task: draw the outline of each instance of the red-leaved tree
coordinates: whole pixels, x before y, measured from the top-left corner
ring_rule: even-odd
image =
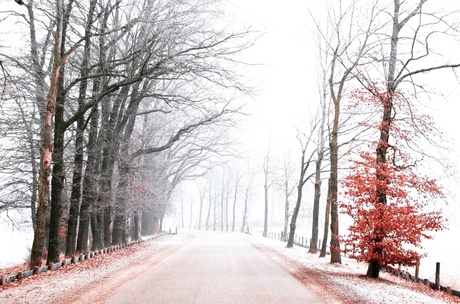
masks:
[[[437,185],[436,181],[417,172],[418,161],[412,161],[413,156],[417,155],[413,150],[420,136],[427,136],[433,128],[430,118],[424,115],[418,115],[409,102],[402,94],[396,93],[390,94],[374,86],[355,91],[352,95],[353,103],[366,103],[380,112],[391,103],[392,112],[391,119],[386,121],[379,116],[379,121],[366,123],[391,134],[391,140],[370,144],[367,149],[360,152],[358,158],[351,160],[350,174],[344,180],[344,200],[340,203],[341,211],[351,216],[354,221],[349,228],[349,234],[342,238],[345,253],[356,260],[376,265],[378,269],[395,265],[414,266],[422,255],[416,251],[421,248],[422,238],[431,239],[430,232],[445,229],[445,223],[440,212],[436,208],[436,202],[443,198],[443,193]],[[383,145],[387,148],[386,159],[377,161],[378,153],[374,152]],[[375,273],[368,270],[367,277],[379,277]],[[383,192],[385,200],[381,199]]]

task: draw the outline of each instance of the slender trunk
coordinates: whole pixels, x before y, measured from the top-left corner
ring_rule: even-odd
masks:
[[[331,202],[328,198],[326,205],[325,216],[324,233],[322,242],[321,251],[319,257],[326,257],[327,249],[327,241],[329,237],[328,233],[329,231],[330,215],[331,203]]]
[[[287,237],[289,226],[289,196],[287,191],[286,190],[285,200],[284,219],[283,239],[283,241],[287,241],[288,237]],[[287,184],[287,181],[286,182]]]
[[[297,198],[296,205],[295,205],[291,219],[289,236],[288,240],[287,245],[288,248],[292,248],[294,244],[294,240],[296,228],[296,223],[302,199],[302,191],[304,183],[304,172],[303,167],[304,161],[304,157],[302,157],[302,167],[301,174],[297,188]]]
[[[234,197],[232,211],[232,232],[235,232],[235,223],[236,209],[237,197],[238,191],[239,179],[238,179],[235,186]]]
[[[313,214],[311,240],[310,244],[309,253],[316,254],[318,249],[317,246],[318,242],[319,224],[319,204],[321,193],[321,179],[320,175],[321,167],[321,161],[317,160],[316,165],[315,183],[314,188],[315,194],[314,192]]]
[[[216,231],[217,229],[217,198],[215,198],[214,201],[213,216],[214,214],[213,221],[213,231]]]
[[[29,19],[30,41],[30,52],[32,61],[34,81],[35,83],[35,101],[40,114],[39,117],[43,116],[46,105],[45,73],[43,70],[43,60],[41,60],[38,52],[39,48],[36,36],[34,8],[34,1],[30,0],[26,5]],[[39,180],[39,166],[37,163],[37,154],[35,145],[35,141],[33,137],[33,128],[30,124],[29,133],[29,139],[30,159],[32,171],[32,179],[31,200],[30,202],[32,225],[35,230],[36,225],[37,207]],[[48,33],[45,44],[48,45],[51,33]],[[36,120],[34,113],[33,118],[34,124]]]
[[[339,220],[337,203],[338,187],[338,131],[339,111],[340,103],[336,101],[335,106],[335,111],[332,134],[331,139],[330,145],[331,157],[331,169],[329,182],[328,197],[328,201],[330,202],[331,222],[331,239],[330,243],[331,257],[331,263],[341,263],[340,243],[338,238],[339,236]]]
[[[181,228],[184,228],[184,203],[182,199],[181,204]]]
[[[264,223],[263,236],[266,237],[267,237],[268,233],[268,211],[269,207],[268,194],[268,187],[269,189],[268,183],[268,179],[266,175],[265,179],[264,188]]]
[[[224,180],[222,179],[221,197],[220,210],[220,231],[223,231],[224,229],[224,190],[225,186],[224,184]]]
[[[227,189],[225,203],[225,218],[226,232],[230,231],[229,230],[229,214],[228,210],[229,204],[229,190],[227,186]]]
[[[205,193],[203,192],[204,193],[200,193],[200,204],[199,209],[198,226],[198,230],[201,230],[202,222],[202,216],[204,201],[204,197]]]
[[[192,229],[193,215],[193,203],[191,200],[190,205],[190,218],[189,225],[189,229]]]
[[[247,228],[247,224],[248,210],[248,205],[249,193],[250,187],[249,185],[247,189],[246,189],[244,205],[243,217],[242,224],[242,229],[241,227],[242,232],[245,232]]]
[[[296,227],[296,223],[302,199],[303,192],[303,188],[305,184],[309,178],[305,177],[307,171],[311,160],[311,155],[307,162],[306,158],[305,160],[305,155],[307,147],[301,144],[302,150],[301,161],[300,174],[297,186],[297,199],[296,204],[294,208],[293,213],[291,218],[290,229],[287,245],[288,248],[292,248],[294,244],[294,240]]]
[[[208,197],[209,205],[206,219],[205,228],[207,230],[209,229],[209,225],[210,217],[212,206],[212,193],[211,184],[209,184],[209,192]]]

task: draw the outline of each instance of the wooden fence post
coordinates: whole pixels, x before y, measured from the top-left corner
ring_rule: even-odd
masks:
[[[436,268],[435,285],[435,289],[438,290],[440,289],[440,262],[437,262],[436,264]]]

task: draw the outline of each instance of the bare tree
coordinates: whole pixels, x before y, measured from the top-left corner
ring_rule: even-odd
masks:
[[[269,189],[271,185],[270,182],[271,169],[270,164],[270,149],[271,151],[270,143],[270,139],[268,145],[267,153],[264,158],[263,166],[264,180],[264,217],[263,236],[267,238],[268,232],[268,228],[269,198],[268,200],[269,193]]]
[[[353,1],[349,6],[343,7],[341,1],[337,7],[328,8],[328,22],[332,28],[333,34],[330,38],[327,33],[322,32],[318,24],[318,28],[327,46],[325,51],[330,53],[331,59],[329,78],[328,82],[330,93],[333,103],[333,118],[332,127],[329,131],[330,135],[329,141],[330,159],[330,175],[328,183],[327,206],[326,210],[330,208],[331,228],[331,263],[341,263],[339,236],[339,215],[337,206],[338,188],[338,174],[339,146],[338,140],[340,116],[342,104],[342,99],[346,88],[346,84],[353,75],[353,71],[361,64],[364,56],[372,50],[372,46],[369,42],[370,35],[375,32],[374,25],[376,10],[375,5],[371,8],[369,12],[362,12],[357,1]],[[325,256],[327,235],[326,228],[323,240],[323,244],[320,256]],[[359,22],[362,17],[366,17],[363,25]],[[326,224],[329,220],[326,218]]]
[[[313,161],[313,157],[315,153],[315,149],[311,152],[307,151],[310,143],[312,142],[311,134],[313,134],[316,128],[316,124],[314,122],[310,134],[302,134],[300,131],[297,137],[298,138],[301,150],[300,171],[297,186],[297,195],[296,204],[293,211],[290,224],[289,237],[287,241],[287,247],[292,248],[294,244],[294,240],[296,228],[297,219],[301,204],[303,195],[303,190],[305,183],[315,174],[307,174],[307,171]]]
[[[281,168],[280,178],[276,178],[275,186],[280,190],[284,197],[284,220],[283,237],[283,241],[288,241],[289,220],[291,215],[290,206],[290,199],[294,192],[296,186],[294,178],[295,170],[292,163],[290,159],[291,156],[290,153],[283,153],[283,164]]]

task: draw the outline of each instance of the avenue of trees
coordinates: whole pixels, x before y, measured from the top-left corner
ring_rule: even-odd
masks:
[[[55,263],[63,251],[67,255],[88,250],[88,244],[94,250],[113,244],[122,244],[141,235],[160,231],[162,219],[168,210],[168,201],[179,182],[211,167],[213,156],[227,153],[225,132],[236,120],[242,109],[237,97],[249,92],[237,72],[240,61],[237,56],[252,44],[254,37],[246,28],[235,30],[222,24],[222,4],[217,1],[168,1],[148,0],[139,2],[94,0],[82,3],[74,1],[30,1],[20,3],[15,10],[7,13],[6,18],[15,20],[27,35],[19,52],[12,52],[5,48],[1,49],[3,75],[2,80],[2,166],[2,177],[1,210],[30,207],[35,236],[32,250],[31,267],[41,264],[43,259]]]
[[[398,265],[414,266],[424,253],[406,247],[418,249],[423,238],[431,238],[430,232],[445,229],[445,223],[437,206],[445,198],[436,180],[423,171],[423,161],[443,162],[433,151],[441,148],[440,135],[426,113],[431,96],[426,80],[435,75],[454,77],[460,58],[449,58],[441,43],[457,43],[459,8],[441,10],[433,0],[350,0],[315,3],[315,9],[304,13],[311,31],[316,33],[310,45],[316,52],[316,76],[317,100],[309,99],[307,120],[296,126],[295,150],[278,155],[276,144],[270,140],[264,154],[252,160],[231,135],[243,111],[239,97],[250,92],[241,76],[241,53],[252,45],[254,36],[247,28],[234,30],[225,21],[222,4],[216,0],[144,0],[140,2],[91,0],[81,4],[73,0],[36,2],[29,0],[4,16],[17,21],[27,35],[20,53],[0,48],[1,147],[0,210],[27,209],[35,230],[31,267],[43,260],[56,261],[62,251],[68,255],[119,243],[161,231],[163,218],[169,213],[176,214],[177,226],[218,231],[245,231],[257,225],[266,237],[273,226],[281,230],[288,247],[292,247],[302,214],[308,213],[310,228],[301,234],[310,236],[308,252],[324,257],[330,252],[331,263],[340,263],[344,254],[369,264],[367,277],[377,278],[382,267]],[[347,231],[339,231],[341,213],[350,216],[353,222]],[[282,209],[282,216],[272,224],[274,205]]]

